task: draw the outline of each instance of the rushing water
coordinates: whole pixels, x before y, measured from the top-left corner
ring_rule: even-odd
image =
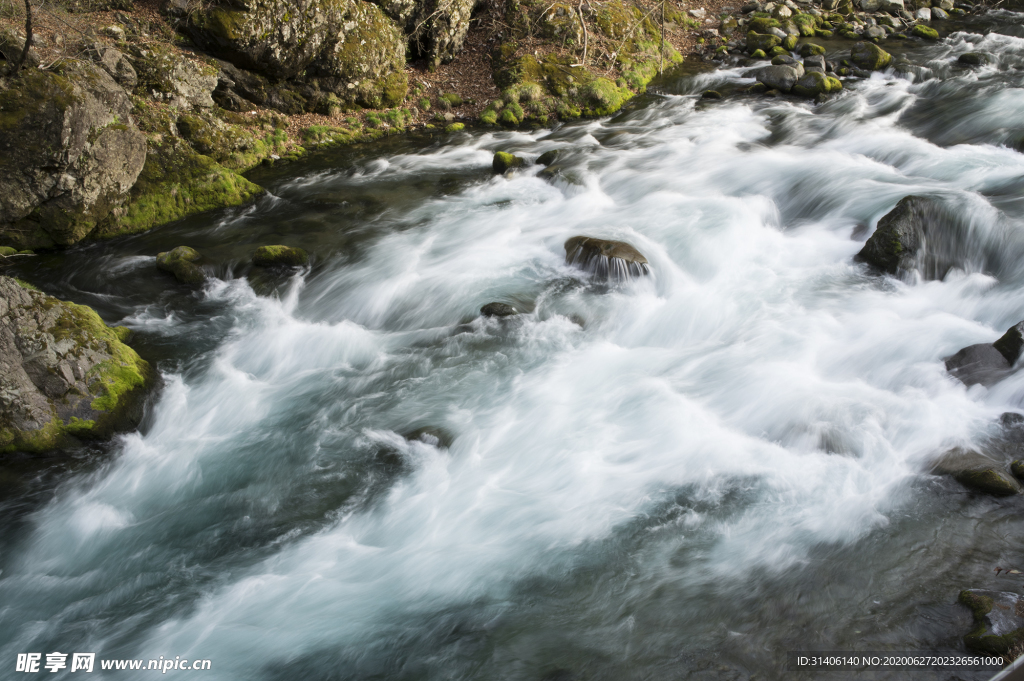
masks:
[[[970,617],[954,600],[962,587],[1020,588],[1020,577],[995,577],[993,566],[1024,567],[1022,500],[975,496],[926,470],[930,459],[954,445],[981,445],[996,432],[999,413],[1024,409],[1024,372],[990,388],[966,388],[945,374],[941,359],[967,344],[988,341],[1024,317],[1024,155],[1009,146],[1024,138],[1024,15],[1003,11],[937,45],[908,44],[901,69],[871,76],[826,105],[739,96],[710,102],[695,95],[708,86],[730,91],[752,81],[741,67],[679,78],[623,115],[546,130],[410,138],[336,152],[254,175],[271,193],[252,207],[199,217],[136,236],[38,257],[16,272],[51,293],[92,305],[109,321],[133,328],[140,353],[158,363],[165,381],[139,432],[121,436],[107,449],[83,451],[57,475],[24,476],[6,488],[0,536],[0,658],[5,679],[17,652],[92,651],[106,658],[209,657],[204,679],[787,679],[785,651],[811,649],[960,651]],[[878,219],[909,193],[941,198],[966,236],[955,249],[960,265],[940,280],[883,278],[852,260]],[[563,241],[577,233],[626,240],[649,258],[652,276],[609,287],[594,286],[564,262]],[[198,293],[179,287],[154,268],[154,254],[180,244],[193,245],[211,261],[216,277]],[[491,153],[499,147],[532,158],[551,147],[565,150],[568,172],[553,183],[537,178],[538,165],[507,178],[490,175]],[[314,254],[312,266],[291,276],[249,270],[248,255],[264,242],[302,246]],[[479,306],[496,299],[529,311],[513,320],[481,319]],[[957,54],[989,51],[995,62],[976,70],[955,66]],[[950,678],[948,673],[898,671],[854,678]],[[402,437],[424,427],[438,436]],[[958,670],[964,680],[992,674]]]

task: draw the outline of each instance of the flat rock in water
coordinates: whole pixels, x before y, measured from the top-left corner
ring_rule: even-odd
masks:
[[[970,650],[997,655],[1005,654],[1024,640],[1024,599],[1016,593],[975,589],[960,591],[958,602],[970,609],[974,618],[974,629],[964,637],[964,643]]]
[[[994,384],[1011,373],[1024,347],[1024,320],[1011,328],[992,344],[983,343],[967,346],[944,360],[947,371],[967,385],[980,384],[988,386]]]
[[[264,267],[277,266],[297,267],[304,265],[308,262],[308,255],[304,249],[279,245],[271,245],[258,247],[253,255],[253,264]]]

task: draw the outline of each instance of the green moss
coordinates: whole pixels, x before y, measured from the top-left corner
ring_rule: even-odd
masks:
[[[260,266],[298,266],[305,265],[308,261],[308,255],[304,249],[279,245],[270,245],[257,248],[253,255],[253,264]]]
[[[460,122],[456,122],[458,123],[453,123],[449,125],[445,128],[445,132],[451,133],[463,131],[466,125]]]
[[[492,162],[492,168],[493,172],[500,174],[504,173],[512,169],[525,166],[525,160],[507,152],[498,151],[494,154]]]
[[[14,255],[18,253],[17,249],[10,247],[0,246],[0,257],[5,257]]]
[[[395,107],[401,104],[405,99],[408,93],[408,78],[403,71],[396,71],[381,79],[381,92],[383,105],[387,107]]]
[[[438,97],[439,101],[452,108],[459,107],[465,102],[457,93],[445,93]]]
[[[939,40],[939,33],[933,28],[920,24],[916,24],[911,30],[911,35],[925,39],[935,41]]]
[[[156,260],[156,268],[174,275],[180,282],[193,286],[200,286],[205,280],[205,273],[197,264],[201,259],[200,254],[192,248],[185,246],[179,246],[170,251],[158,253]]]
[[[431,106],[431,103],[429,99],[425,97],[421,97],[418,101],[419,108],[425,112],[430,110]]]
[[[758,49],[750,54],[750,57],[754,59],[766,59],[767,57],[766,53],[762,49]]]
[[[21,287],[25,289],[35,291],[39,291],[39,289],[31,284],[20,279],[14,278],[15,282]]]
[[[143,169],[130,194],[130,198],[125,211],[97,229],[97,236],[104,237],[144,231],[155,226],[213,209],[244,204],[254,199],[263,192],[262,188],[219,164],[209,157],[197,153],[185,144],[172,140],[152,146]]]
[[[766,34],[770,28],[781,28],[781,24],[776,19],[768,17],[759,17],[747,22],[748,29],[760,34]]]
[[[495,110],[491,109],[485,109],[481,114],[479,118],[480,122],[486,125],[493,125],[497,124],[498,114]]]
[[[969,648],[976,651],[998,655],[1004,654],[1016,647],[1024,640],[1024,627],[1003,635],[989,634],[986,617],[991,611],[995,604],[992,598],[965,589],[958,595],[958,602],[970,609],[974,618],[975,627],[964,639],[965,645]]]

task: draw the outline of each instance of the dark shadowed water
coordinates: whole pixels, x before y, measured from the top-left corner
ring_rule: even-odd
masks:
[[[988,389],[964,387],[944,373],[942,358],[971,343],[991,341],[1024,316],[1024,153],[1024,15],[1000,11],[937,44],[906,43],[901,67],[856,83],[826,105],[731,95],[720,101],[700,100],[705,87],[731,91],[752,81],[743,67],[682,77],[614,119],[586,121],[551,130],[405,138],[341,150],[252,175],[271,192],[251,207],[208,214],[135,236],[23,260],[15,273],[53,294],[94,306],[108,321],[133,328],[139,353],[157,363],[165,379],[142,428],[40,474],[11,462],[0,512],[0,677],[6,678],[17,652],[92,651],[102,658],[210,658],[204,679],[595,680],[854,678],[948,680],[955,672],[909,671],[824,675],[787,672],[787,650],[961,651],[971,616],[955,602],[962,587],[1020,589],[1021,576],[995,577],[994,566],[1024,568],[1024,499],[978,497],[926,471],[931,458],[953,446],[984,446],[1004,411],[1024,411],[1024,372]],[[940,280],[882,278],[852,260],[878,219],[909,193],[939,198],[951,216],[949,255],[959,263]],[[650,261],[651,276],[602,289],[564,263],[563,241],[577,233],[629,241]],[[154,255],[183,243],[202,251],[215,278],[195,293],[155,270]],[[564,150],[564,175],[550,183],[536,177],[538,165],[506,178],[490,175],[491,154],[501,148],[531,159],[552,147]],[[256,245],[298,245],[313,254],[311,267],[292,273],[254,271],[247,263]],[[507,321],[480,318],[481,304],[507,302],[527,312]],[[969,70],[954,62],[963,51],[989,52],[992,64]],[[403,438],[423,427],[441,437]],[[964,681],[992,673],[958,669]]]

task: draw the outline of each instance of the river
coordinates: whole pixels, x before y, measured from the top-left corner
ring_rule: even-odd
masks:
[[[995,576],[994,566],[1024,568],[1022,500],[971,495],[950,479],[929,474],[929,462],[952,446],[981,446],[998,431],[1000,413],[1024,410],[1024,373],[970,390],[945,373],[942,359],[970,343],[990,342],[1024,317],[1024,155],[1012,146],[1024,143],[1024,15],[999,9],[938,43],[904,42],[900,67],[856,82],[827,104],[737,94],[752,79],[742,66],[677,74],[618,116],[534,131],[484,131],[399,138],[325,153],[251,174],[269,193],[251,207],[206,214],[139,235],[43,255],[18,265],[15,274],[58,296],[91,305],[107,320],[135,330],[133,345],[162,371],[163,383],[139,431],[84,448],[0,501],[0,660],[30,651],[96,652],[99,658],[208,658],[204,679],[476,679],[545,680],[867,678],[787,672],[787,650],[961,651],[971,615],[955,601],[961,588],[1021,589],[1021,576]],[[969,238],[943,279],[884,277],[853,261],[878,219],[909,193],[941,199]],[[649,258],[651,275],[608,287],[596,284],[564,262],[563,242],[578,234],[625,240]],[[180,287],[154,267],[155,254],[184,243],[204,253],[215,275],[199,292]],[[507,177],[491,175],[491,156],[498,148],[532,159],[548,149],[563,149],[564,175],[546,182],[535,165]],[[256,245],[298,245],[313,254],[312,266],[292,273],[254,271],[247,263]],[[477,310],[490,301],[509,302],[525,313],[505,320],[480,317]],[[964,69],[955,59],[967,50],[990,53],[992,64]],[[869,678],[949,678],[953,672],[875,672]],[[992,671],[956,670],[960,679],[988,679]],[[727,93],[720,101],[699,98],[711,87]]]

